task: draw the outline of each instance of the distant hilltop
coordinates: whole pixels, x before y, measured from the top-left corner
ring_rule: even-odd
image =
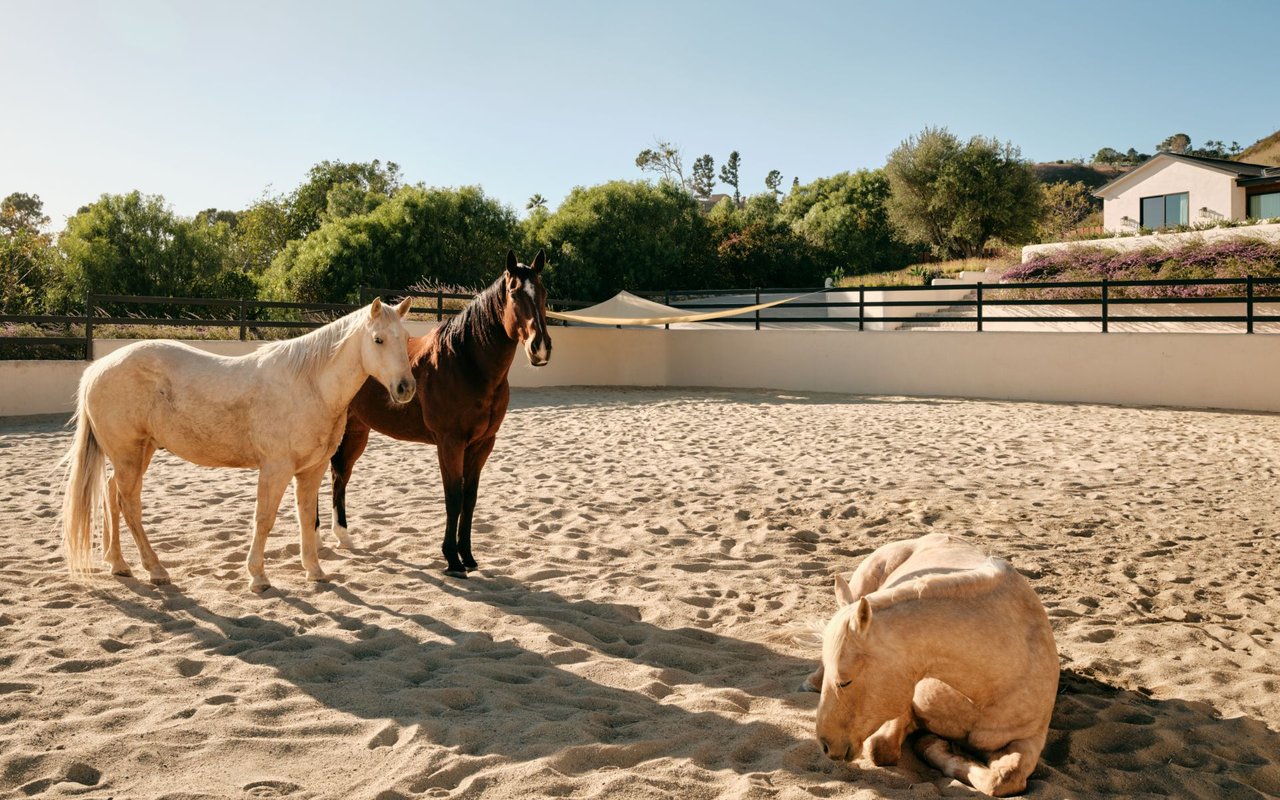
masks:
[[[1118,165],[1095,163],[1089,164],[1065,162],[1048,162],[1034,164],[1033,169],[1038,178],[1045,184],[1063,182],[1069,183],[1082,182],[1090,190],[1095,189],[1109,182],[1130,169],[1134,165]]]
[[[1269,136],[1265,137],[1244,150],[1236,157],[1237,161],[1272,166],[1280,166],[1280,130]]]

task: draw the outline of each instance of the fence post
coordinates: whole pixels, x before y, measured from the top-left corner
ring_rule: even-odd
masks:
[[[865,285],[859,285],[858,290],[858,329],[860,332],[864,330],[864,297]]]
[[[670,293],[669,289],[665,291],[664,298],[664,304],[670,307]],[[669,331],[669,323],[664,324],[664,329]]]
[[[983,282],[978,282],[976,286],[976,315],[977,331],[981,333],[984,329],[983,310]]]
[[[1246,333],[1250,334],[1254,333],[1254,288],[1252,275],[1246,277]]]
[[[760,310],[756,309],[754,316],[755,320],[754,323],[755,330],[760,330]],[[760,288],[756,286],[755,293],[755,304],[760,305]]]
[[[437,322],[443,322],[443,289],[439,286],[437,289]]]
[[[1108,309],[1108,300],[1109,296],[1108,283],[1107,279],[1103,278],[1101,282],[1101,331],[1105,333],[1109,332]]]
[[[93,328],[94,306],[94,297],[91,293],[86,295],[85,320],[85,338],[84,359],[90,362],[93,358]]]
[[[247,337],[247,301],[243,298],[239,300],[238,306],[239,320],[240,324],[239,329],[239,338],[241,342],[246,341]]]

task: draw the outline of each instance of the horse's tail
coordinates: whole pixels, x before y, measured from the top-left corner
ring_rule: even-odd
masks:
[[[86,409],[87,380],[82,380],[79,387],[75,417],[76,430],[72,446],[60,463],[66,466],[67,476],[62,513],[62,531],[68,565],[73,576],[91,573],[92,528],[96,511],[103,505],[105,479],[105,455],[99,445]]]

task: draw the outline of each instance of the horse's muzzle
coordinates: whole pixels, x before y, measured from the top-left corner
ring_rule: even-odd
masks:
[[[549,361],[551,350],[549,345],[535,338],[526,348],[526,352],[531,366],[538,367],[545,366]]]
[[[393,386],[388,387],[389,393],[393,401],[398,404],[404,404],[411,401],[415,395],[416,391],[416,383],[412,380],[407,378],[403,378]]]

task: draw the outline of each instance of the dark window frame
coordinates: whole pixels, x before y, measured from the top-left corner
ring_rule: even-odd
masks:
[[[1139,204],[1139,227],[1150,230],[1154,230],[1190,224],[1190,212],[1189,191],[1141,197]],[[1187,211],[1187,220],[1182,222],[1169,223],[1167,219],[1168,212],[1167,201],[1169,197],[1186,197],[1185,207]],[[1154,225],[1148,224],[1146,217],[1146,201],[1157,199],[1161,199],[1161,219],[1160,224]]]
[[[1280,195],[1280,185],[1265,191],[1257,191],[1246,194],[1246,218],[1251,219],[1270,218],[1268,217],[1254,216],[1252,209],[1254,198],[1259,198],[1272,195]],[[1262,201],[1259,200],[1259,206]]]

